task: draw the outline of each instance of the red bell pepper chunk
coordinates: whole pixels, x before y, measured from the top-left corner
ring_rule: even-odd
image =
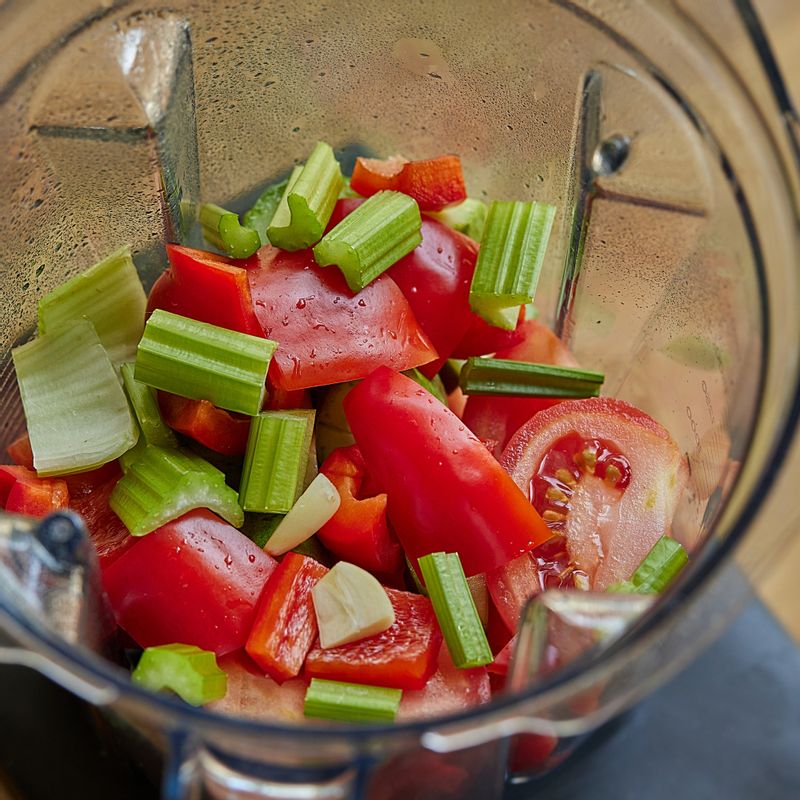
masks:
[[[69,491],[66,483],[63,479],[40,478],[33,471],[21,466],[0,465],[0,506],[10,513],[39,517],[67,507],[69,503]]]
[[[264,406],[264,410],[281,410],[310,409],[314,408],[310,393],[305,389],[289,391],[271,387],[269,391],[267,399]]]
[[[203,399],[195,400],[162,391],[158,393],[159,408],[165,423],[173,429],[192,438],[215,452],[232,456],[242,455],[245,453],[251,422],[249,417],[224,410]]]
[[[316,264],[311,249],[290,253],[271,247],[262,247],[254,257],[259,265],[247,271],[255,312],[266,336],[280,343],[271,361],[269,372],[270,386],[285,390],[296,390],[362,378],[380,364],[387,364],[399,370],[409,369],[431,361],[437,357],[437,353],[415,318],[406,298],[388,275],[381,275],[356,295],[351,292],[339,270],[321,268]]]
[[[408,160],[398,154],[384,160],[359,157],[356,160],[350,182],[351,189],[365,197],[368,197],[382,190],[397,190],[400,175]]]
[[[421,689],[435,670],[442,637],[430,601],[423,596],[391,589],[386,590],[395,612],[395,622],[391,627],[379,634],[359,641],[329,649],[322,649],[317,642],[306,658],[306,671],[307,676],[405,689]]]
[[[390,573],[396,572],[403,562],[402,549],[389,527],[386,515],[387,497],[385,493],[370,494],[368,490],[366,465],[358,447],[354,445],[334,450],[320,467],[320,471],[333,483],[342,499],[339,508],[332,518],[322,526],[317,535],[323,545],[339,558],[355,564],[371,572]]]
[[[245,648],[251,659],[276,681],[281,682],[297,676],[301,670],[305,659],[317,635],[317,625],[311,591],[316,582],[328,571],[326,567],[309,557],[289,551],[271,575],[262,592],[254,624],[250,632]]]
[[[33,454],[29,436],[27,432],[25,432],[7,447],[7,452],[9,456],[15,464],[29,469],[34,471]]]
[[[525,339],[527,330],[525,326],[526,312],[525,306],[520,306],[517,324],[514,330],[505,330],[491,325],[473,313],[469,326],[464,335],[453,350],[451,357],[459,359],[465,359],[470,357],[491,354],[503,351],[520,343]]]
[[[482,437],[497,440],[495,456],[499,457],[514,433],[536,413],[557,404],[560,400],[541,398],[476,395],[469,398],[462,417],[465,423],[473,432]],[[548,327],[536,319],[525,320],[521,327],[524,334],[523,340],[505,349],[496,351],[496,358],[574,367],[579,366],[569,350]]]
[[[71,498],[70,507],[82,516],[97,553],[101,568],[105,569],[109,566],[138,540],[129,533],[125,525],[109,506],[108,499],[119,478],[115,477],[105,483],[94,488],[90,493]]]
[[[212,253],[171,244],[167,244],[166,248],[170,266],[156,281],[150,292],[147,308],[148,312],[159,308],[197,320],[256,336],[263,336],[262,330],[254,314],[246,270],[242,267],[256,264],[255,259],[235,260]]]
[[[410,379],[382,366],[351,390],[343,402],[346,417],[369,471],[388,495],[388,516],[407,555],[413,559],[435,551],[458,552],[467,577],[502,565],[551,537],[549,529],[526,497],[474,434],[448,409]]]
[[[276,565],[275,561],[240,532],[207,510],[194,510],[139,539],[103,572],[103,582],[118,623],[142,647],[178,642],[194,645],[221,655],[243,647],[252,626],[260,593]]]

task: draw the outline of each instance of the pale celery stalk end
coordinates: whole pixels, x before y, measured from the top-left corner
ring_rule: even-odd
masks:
[[[163,447],[177,447],[177,439],[174,433],[162,419],[155,390],[151,387],[136,380],[134,376],[134,363],[126,362],[121,367],[124,388],[132,407],[144,439],[147,443]]]

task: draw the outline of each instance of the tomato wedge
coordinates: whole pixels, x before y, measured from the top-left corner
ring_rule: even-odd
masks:
[[[265,246],[256,254],[257,266],[247,271],[255,312],[264,335],[280,343],[270,364],[269,377],[270,384],[285,391],[325,385],[362,378],[379,365],[385,364],[402,371],[435,360],[437,352],[415,318],[411,307],[398,287],[388,275],[381,275],[356,295],[349,290],[339,270],[334,267],[322,268],[316,264],[311,249],[291,253]]]
[[[648,415],[623,401],[605,397],[562,402],[535,415],[513,436],[500,460],[518,486],[526,492],[556,535],[564,536],[571,564],[586,576],[591,589],[603,590],[617,581],[627,580],[661,536],[669,532],[673,515],[688,474],[684,457],[665,429]]]
[[[317,642],[306,658],[305,670],[308,676],[406,689],[421,689],[435,670],[442,637],[431,603],[424,596],[386,588],[387,593],[395,611],[395,622],[391,627],[379,634],[356,642],[323,650]]]
[[[469,397],[462,417],[465,423],[476,435],[486,439],[494,439],[497,443],[494,453],[498,458],[514,433],[536,413],[557,404],[558,400],[539,398],[474,395]],[[516,344],[496,352],[498,358],[565,366],[578,366],[573,356],[561,341],[548,327],[536,319],[523,321],[519,327],[524,338]]]

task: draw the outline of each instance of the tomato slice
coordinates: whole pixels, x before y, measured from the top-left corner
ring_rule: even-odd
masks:
[[[512,437],[500,461],[520,488],[527,492],[555,534],[564,536],[570,560],[576,570],[586,574],[590,588],[601,591],[617,581],[627,580],[660,537],[669,532],[673,515],[688,474],[684,457],[665,429],[648,415],[623,401],[605,397],[563,402],[535,415]]]
[[[258,600],[264,585],[276,565],[275,561],[240,532],[205,509],[190,512],[141,538],[103,572],[103,582],[118,623],[142,647],[178,642],[194,645],[221,655],[242,648],[252,627]]]
[[[109,566],[137,541],[130,533],[120,518],[113,512],[108,503],[109,497],[119,478],[114,478],[95,488],[89,493],[71,499],[71,508],[81,515],[84,520],[91,539],[97,552],[101,568],[105,569]]]
[[[322,649],[317,642],[306,658],[305,668],[307,676],[407,689],[421,689],[435,670],[442,637],[431,603],[423,596],[387,588],[387,593],[395,611],[395,622],[388,630],[371,637],[334,648]]]
[[[466,425],[480,437],[497,441],[497,446],[494,452],[498,458],[515,432],[536,413],[557,404],[558,400],[539,398],[474,395],[468,398],[462,417]],[[519,327],[524,337],[522,341],[507,348],[496,351],[497,358],[565,366],[578,366],[573,356],[561,341],[548,327],[536,319],[525,320]]]
[[[337,267],[320,268],[316,263],[310,249],[291,253],[265,246],[256,254],[257,266],[247,271],[256,315],[265,335],[280,343],[270,364],[269,377],[271,385],[284,390],[302,389],[363,378],[377,366],[385,364],[402,371],[430,362],[437,357],[437,352],[415,318],[412,310],[399,288],[389,276],[381,275],[356,295],[351,292]]]

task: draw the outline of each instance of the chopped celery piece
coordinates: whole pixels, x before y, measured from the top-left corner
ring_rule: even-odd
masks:
[[[656,543],[629,580],[610,586],[607,591],[622,593],[655,594],[662,592],[682,569],[688,561],[688,554],[681,544],[664,534]]]
[[[458,554],[437,552],[419,558],[418,562],[437,618],[454,664],[458,668],[478,667],[489,663],[494,659],[471,592],[468,585]]]
[[[472,198],[468,198],[457,205],[450,207],[438,212],[431,212],[430,216],[459,232],[464,234],[476,241],[480,241],[482,237],[488,212],[488,207],[484,202]]]
[[[330,145],[319,141],[303,167],[293,172],[289,180],[286,192],[280,202],[268,230],[269,242],[282,249],[293,251],[310,247],[321,239],[343,185],[341,170]]]
[[[38,303],[38,329],[40,334],[49,333],[69,321],[85,318],[91,322],[101,342],[115,366],[133,358],[144,327],[145,317],[146,297],[130,253],[130,248],[126,245],[79,275],[71,279],[43,297]]]
[[[353,445],[355,441],[343,410],[343,402],[348,393],[356,384],[355,382],[344,382],[327,387],[324,392],[321,401],[317,403],[317,412],[315,429],[317,453],[321,464],[336,448]]]
[[[484,357],[470,357],[462,368],[460,375],[460,387],[466,395],[500,395],[563,398],[563,399],[597,397],[604,380],[604,374],[575,368]]]
[[[443,365],[437,376],[441,381],[446,393],[450,393],[459,387],[460,372],[467,360],[455,359],[448,359]]]
[[[254,204],[242,217],[242,221],[245,226],[256,231],[262,243],[267,243],[269,239],[267,231],[269,225],[274,216],[288,185],[289,180],[287,179],[278,183],[272,184],[263,191]],[[302,168],[298,167],[298,171]]]
[[[155,391],[152,387],[138,381],[134,377],[134,363],[128,362],[121,366],[123,384],[137,419],[143,438],[146,443],[164,447],[177,447],[177,440],[175,434],[164,422],[161,416]]]
[[[473,310],[492,325],[511,330],[516,326],[519,306],[533,301],[555,214],[555,207],[535,202],[493,202],[488,214],[470,291],[470,304]]]
[[[418,369],[414,368],[403,373],[429,392],[441,402],[446,405],[446,394],[442,380],[437,373],[432,380],[422,374]]]
[[[390,191],[381,191],[369,198],[330,231],[324,237],[314,248],[314,256],[320,266],[338,265],[352,292],[359,291],[421,243],[421,216],[416,202],[407,195]]]
[[[239,259],[249,258],[261,245],[261,240],[257,231],[241,225],[237,214],[213,204],[205,203],[199,209],[199,219],[205,239],[211,244],[223,251],[232,258]]]
[[[128,464],[125,473],[115,486],[109,498],[109,505],[134,536],[142,536],[193,509],[208,508],[236,527],[241,527],[244,519],[242,510],[238,504],[236,492],[226,485],[223,473],[198,456],[190,452],[148,445],[137,459]]]
[[[119,463],[123,473],[126,473],[131,465],[142,456],[148,444],[144,436],[139,428],[139,438],[135,445],[124,453],[119,458]]]
[[[135,366],[135,380],[163,390],[194,399],[206,399],[224,409],[254,416],[259,413],[263,403],[267,370],[277,344],[273,341],[193,320],[160,309],[153,312],[146,325],[138,350]]]
[[[67,474],[93,469],[117,458],[137,443],[138,429],[123,390],[107,353],[90,321],[85,319],[70,322],[12,351],[36,470],[42,476]]]
[[[425,597],[429,597],[428,591],[415,570],[411,560],[406,555],[405,557],[407,569],[409,572],[417,592]]]
[[[361,198],[362,196],[357,192],[352,189],[350,184],[351,178],[349,177],[343,177],[343,185],[339,195],[339,199],[346,198]]]
[[[312,678],[305,697],[304,708],[304,716],[309,717],[355,723],[377,723],[394,721],[402,698],[402,690],[398,689],[341,682],[317,678]]]
[[[199,706],[224,697],[227,691],[227,674],[217,666],[215,652],[203,650],[193,645],[177,644],[169,644],[146,648],[131,676],[134,683],[153,691],[171,690],[189,704]]]
[[[286,513],[291,509],[302,491],[314,423],[315,412],[311,410],[295,410],[291,411],[267,411],[255,416],[252,423],[245,455],[239,494],[240,505],[247,511],[255,511],[263,513]]]
[[[280,514],[264,514],[247,512],[244,516],[244,522],[241,531],[259,547],[263,549],[266,544],[282,520],[284,515]]]

